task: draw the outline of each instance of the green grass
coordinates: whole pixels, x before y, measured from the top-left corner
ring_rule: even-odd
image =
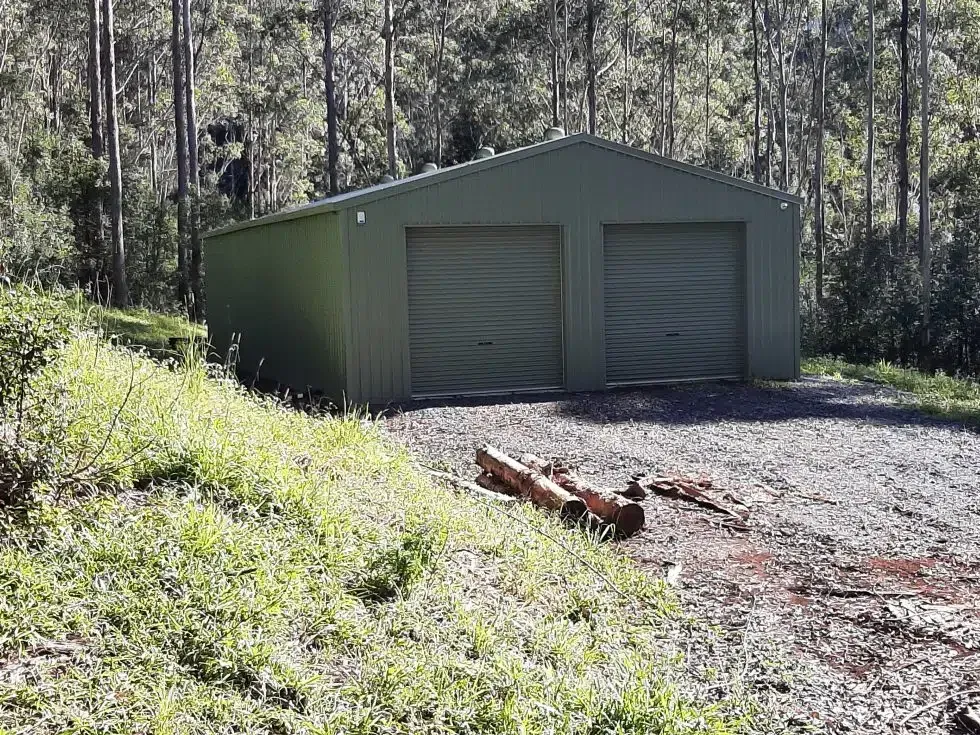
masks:
[[[90,302],[79,294],[72,294],[71,299],[72,305],[106,336],[115,340],[124,345],[142,345],[155,353],[172,351],[170,339],[175,338],[202,340],[207,338],[206,329],[201,325],[189,321],[183,316],[157,313],[142,309],[127,309],[123,310],[105,307]]]
[[[706,733],[717,735],[742,731],[747,725],[746,703],[692,701],[675,683],[684,662],[664,651],[663,630],[678,610],[665,587],[596,539],[528,506],[509,507],[519,522],[470,498],[432,483],[405,453],[362,416],[323,418],[292,411],[214,376],[196,359],[163,365],[80,332],[48,380],[68,429],[51,454],[67,484],[52,486],[27,523],[9,520],[0,529],[0,733],[389,733]]]
[[[872,381],[898,389],[908,394],[908,403],[931,415],[962,421],[974,425],[980,425],[980,383],[973,380],[954,377],[940,373],[928,374],[912,369],[902,368],[883,361],[873,365],[857,365],[834,358],[821,357],[804,360],[802,372],[832,377],[838,379]]]

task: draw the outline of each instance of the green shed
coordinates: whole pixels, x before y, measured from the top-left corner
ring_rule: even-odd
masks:
[[[785,193],[580,133],[391,182],[208,233],[206,237],[207,298],[212,342],[221,351],[236,343],[240,370],[298,388],[320,390],[337,401],[380,403],[426,397],[563,390],[586,391],[622,385],[756,377],[788,380],[799,376],[799,267],[800,199]]]

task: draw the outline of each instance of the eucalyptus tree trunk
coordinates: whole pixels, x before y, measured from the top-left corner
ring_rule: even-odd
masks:
[[[385,117],[386,143],[388,171],[392,177],[397,177],[396,136],[394,114],[394,47],[395,35],[393,11],[393,0],[384,0],[383,5],[384,15],[382,33],[384,41],[384,95]]]
[[[826,243],[824,189],[824,166],[826,109],[825,98],[827,55],[827,0],[821,0],[821,29],[820,52],[814,96],[814,103],[817,121],[814,181],[814,227],[815,249],[815,294],[817,303],[822,305],[824,293],[824,274]]]
[[[775,135],[775,118],[773,53],[767,53],[767,110],[766,133],[766,186],[773,186],[773,151]],[[771,52],[772,47],[771,38],[771,33],[769,29],[770,15],[770,0],[765,0],[765,7],[763,29],[766,35],[767,46]]]
[[[586,11],[586,74],[588,115],[587,120],[588,133],[595,136],[597,132],[597,96],[596,92],[597,76],[596,44],[598,27],[596,13],[596,0],[587,0]]]
[[[780,15],[776,32],[776,40],[777,68],[779,75],[779,116],[781,153],[780,166],[780,183],[783,189],[788,191],[790,187],[789,142],[789,123],[788,119],[789,101],[788,83],[784,43],[784,32],[785,18],[777,3],[777,11]]]
[[[633,0],[628,0],[624,5],[624,22],[622,50],[624,59],[623,74],[624,72],[621,133],[621,142],[625,145],[629,145],[629,127],[631,108],[632,78],[631,60],[632,46],[631,40],[633,20],[631,14]]]
[[[435,136],[435,161],[437,165],[442,166],[443,148],[442,99],[445,47],[449,18],[451,0],[445,0],[440,20],[440,25],[434,98]]]
[[[571,56],[569,37],[569,11],[568,4],[569,0],[562,0],[562,64],[560,90],[562,127],[567,131],[569,127],[568,92],[568,73]]]
[[[63,66],[62,47],[57,43],[50,51],[48,55],[48,109],[47,124],[52,132],[59,132],[61,125],[61,73]]]
[[[201,270],[202,260],[200,229],[200,191],[197,120],[196,112],[195,59],[193,44],[193,31],[191,21],[191,0],[183,0],[182,9],[183,31],[183,51],[187,130],[188,162],[188,175],[190,199],[190,255],[189,282],[192,298],[191,309],[189,315],[192,320],[203,321],[205,308]]]
[[[129,303],[129,295],[126,271],[123,218],[122,184],[116,82],[116,64],[114,42],[113,11],[112,0],[102,0],[102,74],[105,93],[109,167],[110,199],[110,227],[112,243],[112,304],[118,307],[126,307]]]
[[[919,36],[920,50],[921,100],[921,122],[922,134],[920,161],[920,248],[921,292],[923,314],[922,321],[922,362],[924,367],[929,367],[929,358],[931,319],[931,260],[930,165],[930,123],[929,118],[930,96],[930,53],[927,0],[920,0]]]
[[[323,40],[324,83],[327,117],[326,166],[326,177],[329,196],[336,196],[339,192],[338,167],[339,151],[337,110],[334,71],[334,60],[333,33],[336,17],[336,9],[335,0],[322,0]]]
[[[244,143],[248,158],[248,194],[250,219],[255,219],[257,211],[257,199],[258,195],[257,186],[257,172],[258,162],[256,154],[256,127],[255,122],[256,114],[254,96],[250,90],[248,97],[246,130],[244,134],[245,138]],[[253,23],[250,22],[247,39],[247,58],[248,86],[249,90],[254,89],[254,65],[255,35],[253,29]],[[254,11],[254,0],[248,0],[247,10],[250,21]]]
[[[666,127],[666,155],[671,158],[674,154],[675,136],[676,75],[677,43],[680,4],[681,0],[674,0],[673,12],[671,21],[669,55],[669,85]]]
[[[548,0],[549,8],[549,40],[551,45],[550,64],[551,94],[551,125],[560,126],[560,112],[561,104],[559,54],[561,49],[558,27],[557,7],[559,0]]]
[[[753,121],[753,180],[757,183],[762,183],[763,179],[761,155],[761,129],[762,83],[759,62],[759,34],[757,12],[757,0],[751,0],[750,10],[751,14],[753,45],[754,102]]]
[[[868,40],[867,99],[867,144],[865,182],[865,235],[867,252],[871,251],[873,243],[874,192],[875,120],[875,107],[876,85],[875,78],[876,56],[875,0],[868,0]]]
[[[899,134],[896,152],[898,168],[898,240],[900,252],[904,254],[907,243],[908,231],[909,193],[910,188],[908,151],[909,145],[910,103],[909,94],[909,31],[910,15],[909,0],[902,0],[900,28],[900,99]]]
[[[164,198],[160,196],[160,183],[157,136],[156,131],[152,124],[152,116],[157,104],[158,82],[157,57],[150,55],[147,59],[147,115],[145,120],[141,120],[141,125],[149,129],[150,170],[151,187],[157,201],[161,206]]]
[[[182,0],[172,0],[171,49],[172,57],[175,143],[175,154],[177,169],[177,256],[178,294],[181,304],[186,306],[189,293],[187,256],[190,240],[188,226],[188,160],[187,127],[185,104],[183,51],[181,43]]]
[[[88,60],[89,110],[92,158],[101,159],[105,156],[103,132],[103,93],[101,47],[102,24],[100,4],[100,0],[89,0],[89,55]],[[92,222],[89,261],[86,266],[89,270],[86,276],[93,281],[96,294],[98,294],[103,264],[105,259],[104,204],[103,190],[100,182],[94,193],[91,216]]]
[[[711,47],[710,4],[711,0],[704,0],[705,40],[705,71],[704,94],[704,142],[705,158],[707,158],[710,136],[710,99],[711,77],[711,57],[710,53]]]

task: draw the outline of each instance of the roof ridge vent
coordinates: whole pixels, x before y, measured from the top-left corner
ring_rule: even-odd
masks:
[[[489,158],[495,155],[495,151],[493,147],[486,145],[479,147],[474,157],[474,160],[481,160]]]
[[[382,184],[391,183],[395,181],[394,177],[389,174],[384,174],[378,182]]]
[[[420,172],[421,174],[430,173],[438,170],[439,168],[437,164],[433,162],[425,162],[421,167]]]
[[[551,126],[545,131],[544,138],[545,141],[553,141],[565,137],[565,131],[562,127],[556,126]]]

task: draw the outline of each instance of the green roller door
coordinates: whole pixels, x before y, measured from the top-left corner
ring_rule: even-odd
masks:
[[[407,229],[407,253],[412,397],[518,392],[555,389],[563,387],[562,309],[561,300],[560,229],[552,226],[470,226],[462,227],[420,227]]]
[[[652,382],[745,377],[746,361],[743,229],[737,224],[608,225],[604,227],[604,282],[606,374],[609,385]]]

